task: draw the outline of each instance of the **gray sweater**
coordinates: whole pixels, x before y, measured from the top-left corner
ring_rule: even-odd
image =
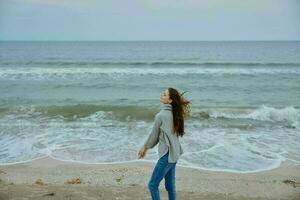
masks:
[[[158,148],[159,158],[166,154],[169,149],[168,162],[171,163],[175,163],[183,153],[183,150],[180,143],[179,139],[180,138],[176,136],[176,134],[172,132],[173,128],[173,120],[172,105],[170,104],[165,104],[161,103],[160,108],[160,112],[155,115],[155,118],[152,129],[147,139],[144,144],[144,147],[147,149],[155,147],[157,143],[159,143]]]

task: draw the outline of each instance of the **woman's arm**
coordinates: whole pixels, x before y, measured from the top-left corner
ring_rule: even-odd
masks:
[[[149,135],[146,141],[142,147],[139,151],[138,153],[138,157],[139,159],[144,157],[147,151],[147,149],[152,148],[158,143],[159,139],[160,127],[162,123],[160,116],[157,114],[156,113],[154,123],[150,134]]]
[[[156,114],[155,117],[154,123],[150,134],[149,135],[146,141],[143,146],[145,147],[145,149],[153,148],[158,142],[159,140],[160,127],[162,123],[162,121],[160,115]]]

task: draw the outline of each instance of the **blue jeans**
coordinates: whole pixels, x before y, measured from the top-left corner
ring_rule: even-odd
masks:
[[[176,200],[176,196],[175,177],[175,173],[176,163],[178,162],[172,163],[168,163],[168,156],[169,152],[168,152],[158,160],[154,169],[150,180],[148,184],[148,188],[149,188],[151,194],[152,200],[160,200],[159,185],[162,179],[165,178],[165,187],[168,192],[168,194],[169,200]]]

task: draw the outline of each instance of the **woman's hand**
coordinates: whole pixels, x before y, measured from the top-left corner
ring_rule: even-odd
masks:
[[[147,150],[144,146],[139,150],[138,155],[138,159],[139,159],[143,158],[146,154]]]

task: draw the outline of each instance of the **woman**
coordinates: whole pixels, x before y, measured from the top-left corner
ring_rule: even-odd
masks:
[[[184,129],[184,118],[188,115],[189,111],[189,101],[185,100],[183,96],[176,89],[172,88],[167,88],[163,93],[160,98],[161,106],[160,112],[156,114],[152,130],[142,148],[139,150],[138,155],[139,159],[144,157],[146,153],[149,148],[153,148],[159,142],[158,148],[159,158],[154,169],[148,185],[151,194],[152,200],[160,200],[159,187],[160,181],[165,177],[165,187],[168,192],[169,200],[176,200],[175,175],[175,170],[176,164],[179,158],[183,153],[183,151],[179,140],[179,136],[183,136],[185,134]]]

